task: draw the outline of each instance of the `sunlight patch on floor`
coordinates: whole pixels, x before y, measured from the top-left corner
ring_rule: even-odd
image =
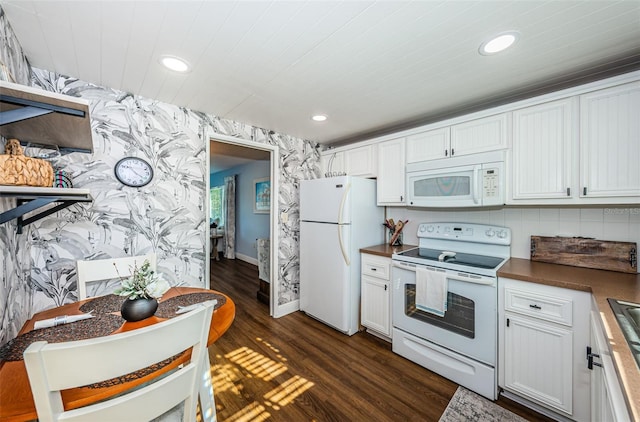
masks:
[[[307,390],[314,386],[314,384],[306,379],[296,375],[273,390],[264,396],[266,399],[281,406],[284,406],[292,402],[297,397]]]
[[[214,390],[217,393],[225,391],[230,391],[236,394],[240,394],[240,392],[236,386],[235,382],[241,378],[235,374],[240,371],[234,366],[230,364],[225,364],[223,365],[212,365],[213,374],[212,378],[212,382]]]
[[[288,371],[287,366],[249,348],[245,346],[234,350],[222,356],[218,355],[212,360],[220,362],[227,360],[231,363],[212,365],[214,392],[218,394],[224,392],[229,392],[238,396],[243,396],[243,386],[240,380],[244,377],[250,378],[254,377],[266,383],[272,381],[278,376]],[[225,420],[233,422],[261,421],[271,418],[271,412],[277,411],[289,404],[306,391],[313,387],[314,383],[298,375],[296,375],[281,383],[264,395],[264,402],[260,403],[255,401]],[[280,355],[278,349],[258,338],[257,340],[265,345],[272,351],[279,354],[276,359],[287,360]],[[218,407],[218,411],[223,410]]]
[[[256,402],[255,401],[238,412],[231,416],[226,420],[230,422],[258,422],[266,420],[271,416],[266,410],[264,406]]]
[[[287,367],[283,364],[275,361],[259,353],[254,351],[247,347],[242,347],[224,356],[232,362],[240,366],[253,375],[266,381],[270,381],[277,376],[287,371]]]
[[[263,344],[270,349],[276,353],[277,353],[277,357],[283,361],[283,362],[287,361],[287,358],[286,358],[280,354],[280,350],[273,346],[268,342],[259,337],[255,340]]]

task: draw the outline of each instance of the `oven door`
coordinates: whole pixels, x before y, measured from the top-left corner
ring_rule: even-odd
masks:
[[[392,275],[393,285],[392,297],[393,326],[399,329],[491,366],[496,365],[497,334],[497,288],[496,278],[424,266],[429,269],[446,272],[448,288],[447,299],[447,310],[442,317],[417,309],[415,305],[416,273],[416,264],[393,261]]]

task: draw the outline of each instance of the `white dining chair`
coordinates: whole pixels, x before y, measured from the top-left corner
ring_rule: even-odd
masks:
[[[131,276],[133,272],[134,266],[140,267],[147,259],[150,263],[151,269],[155,271],[157,258],[155,253],[151,253],[146,255],[104,259],[98,260],[79,260],[76,262],[78,295],[78,300],[83,300],[88,297],[87,290],[87,284],[106,280],[117,279],[120,277],[127,278]]]
[[[60,421],[151,421],[184,402],[183,422],[191,422],[196,420],[198,393],[205,386],[213,397],[211,380],[203,380],[202,373],[209,370],[203,367],[208,360],[207,342],[214,304],[208,303],[183,315],[144,328],[92,339],[60,343],[35,342],[24,351],[24,359],[39,421],[43,422]],[[88,385],[111,379],[143,369],[189,349],[192,349],[190,361],[164,376],[150,381],[142,386],[101,402],[70,410],[64,410],[61,390]],[[213,409],[201,409],[202,421],[212,421],[216,419],[214,405]]]

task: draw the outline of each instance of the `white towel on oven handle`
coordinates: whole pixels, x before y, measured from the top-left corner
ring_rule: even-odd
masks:
[[[424,268],[426,267],[416,266],[416,293],[415,300],[416,308],[423,311],[431,313],[438,316],[443,317],[447,309],[447,300],[448,286],[446,273],[432,269]]]

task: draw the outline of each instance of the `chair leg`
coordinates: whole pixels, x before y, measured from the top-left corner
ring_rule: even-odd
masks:
[[[216,412],[211,374],[210,362],[208,352],[206,352],[203,360],[203,364],[201,380],[199,392],[199,400],[202,419],[205,422],[216,422]]]

